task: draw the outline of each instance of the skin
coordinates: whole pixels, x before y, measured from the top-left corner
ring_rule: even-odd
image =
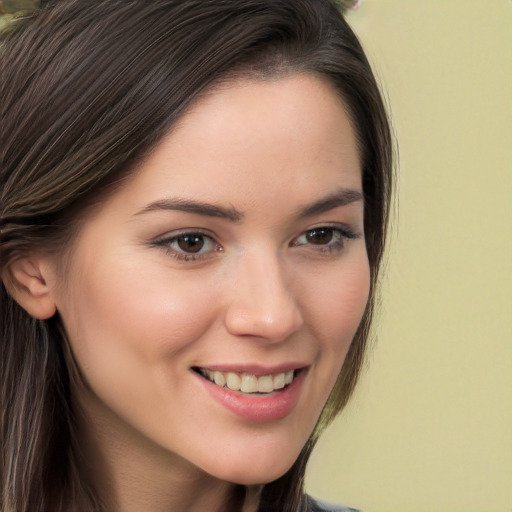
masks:
[[[199,100],[122,185],[82,223],[65,268],[49,257],[26,261],[14,275],[30,274],[40,287],[24,285],[26,290],[38,291],[40,316],[48,316],[55,308],[62,318],[84,385],[76,391],[84,411],[83,434],[101,490],[115,511],[219,510],[233,482],[247,485],[251,490],[244,511],[256,510],[258,485],[280,477],[290,468],[313,429],[337,377],[365,307],[369,288],[369,270],[364,238],[361,175],[356,139],[342,101],[329,84],[314,75],[296,74],[270,81],[242,80],[217,88]],[[215,401],[192,368],[227,364],[272,366],[291,363],[307,369],[297,402],[287,416],[273,421],[247,421]],[[219,206],[239,215],[233,219],[156,207],[155,203],[177,198]],[[344,190],[352,191],[350,204],[325,206],[323,211],[303,215],[306,208]],[[201,252],[187,255],[176,237],[184,232],[201,233]],[[311,238],[311,229],[325,227],[324,236]]]

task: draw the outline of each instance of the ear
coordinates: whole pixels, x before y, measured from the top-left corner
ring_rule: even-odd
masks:
[[[32,316],[41,320],[51,318],[56,312],[56,307],[53,292],[56,284],[55,273],[52,266],[43,258],[23,258],[16,260],[7,268],[5,273],[2,277],[8,292],[19,305],[23,308]]]

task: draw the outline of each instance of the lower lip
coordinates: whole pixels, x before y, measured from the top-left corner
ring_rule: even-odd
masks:
[[[305,373],[303,369],[295,378],[292,383],[285,388],[267,396],[249,396],[217,385],[201,376],[197,376],[201,381],[213,398],[231,412],[243,419],[253,422],[266,422],[280,419],[286,417],[293,409],[298,401]]]

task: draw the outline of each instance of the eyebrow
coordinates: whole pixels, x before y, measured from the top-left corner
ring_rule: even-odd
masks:
[[[160,210],[179,211],[210,217],[225,219],[235,223],[241,221],[244,217],[243,213],[233,207],[225,207],[213,204],[177,197],[175,198],[166,198],[151,203],[146,206],[135,215],[139,215]],[[299,209],[295,216],[299,219],[310,217],[324,213],[333,209],[363,200],[363,194],[357,190],[347,189],[340,189],[340,190],[311,204]]]
[[[244,215],[233,207],[224,207],[208,203],[192,200],[176,197],[178,198],[168,198],[156,201],[149,204],[136,214],[137,215],[160,210],[181,211],[198,215],[225,219],[234,222],[240,222]]]
[[[345,206],[354,202],[363,201],[363,196],[362,192],[355,190],[343,188],[334,193],[300,209],[297,214],[297,218],[307,218],[327,212],[338,207]]]

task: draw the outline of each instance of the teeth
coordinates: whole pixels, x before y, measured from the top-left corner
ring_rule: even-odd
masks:
[[[222,387],[226,385],[226,380],[225,375],[218,371],[214,371],[216,372],[213,372],[213,380],[217,385]]]
[[[231,390],[249,394],[258,393],[270,393],[276,390],[282,389],[293,381],[294,377],[294,370],[271,375],[266,375],[258,377],[250,374],[239,374],[232,372],[224,373],[219,371],[215,371],[204,369],[199,370],[204,377],[221,387],[226,387]]]
[[[240,390],[245,393],[254,393],[258,391],[258,380],[257,376],[244,374],[242,377]]]
[[[261,393],[268,393],[273,391],[274,389],[273,380],[272,376],[268,375],[267,376],[263,376],[258,379],[258,391]]]
[[[226,383],[227,387],[232,390],[235,391],[239,391],[241,388],[241,379],[237,374],[229,372],[227,376]]]
[[[285,374],[283,373],[278,373],[280,374],[276,374],[273,378],[273,385],[274,389],[281,389],[285,387]]]

